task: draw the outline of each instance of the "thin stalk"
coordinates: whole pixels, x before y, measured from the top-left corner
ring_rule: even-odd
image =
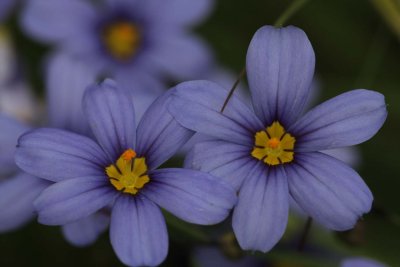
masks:
[[[308,236],[312,225],[312,218],[310,217],[309,216],[304,227],[300,240],[298,244],[297,250],[300,252],[302,252],[304,249],[307,239]]]
[[[274,24],[275,27],[282,27],[286,22],[289,19],[300,9],[302,8],[304,4],[305,4],[310,0],[294,0],[288,7],[278,18]]]
[[[239,84],[241,80],[245,74],[246,70],[247,69],[243,68],[234,84],[228,94],[227,98],[226,98],[220,111],[222,114],[227,105],[235,90]]]

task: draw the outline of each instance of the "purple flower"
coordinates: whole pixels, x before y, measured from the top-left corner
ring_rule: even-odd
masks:
[[[361,258],[349,258],[345,260],[341,263],[341,267],[384,267],[388,266],[384,264],[371,259],[363,258],[359,257]]]
[[[39,222],[50,225],[63,225],[88,216],[108,205],[112,205],[110,228],[110,238],[113,247],[121,261],[128,265],[136,266],[160,264],[167,254],[168,246],[168,239],[165,222],[158,205],[186,221],[199,224],[214,224],[223,220],[236,201],[236,194],[232,188],[215,180],[211,175],[199,171],[183,169],[156,169],[168,159],[194,134],[177,123],[167,111],[171,91],[158,98],[149,108],[136,128],[134,109],[129,97],[110,79],[98,86],[94,85],[88,88],[83,99],[83,109],[96,140],[66,131],[55,129],[39,129],[24,135],[20,138],[16,156],[16,164],[29,173],[56,182],[42,193],[35,203],[39,214]]]
[[[22,26],[27,33],[40,41],[55,45],[62,51],[85,62],[100,73],[113,76],[119,83],[125,81],[139,88],[145,88],[146,83],[154,77],[163,78],[168,75],[173,78],[184,79],[197,75],[207,69],[212,59],[207,46],[197,37],[189,33],[189,29],[200,22],[211,11],[213,0],[198,0],[193,3],[182,0],[148,0],[144,1],[130,0],[105,0],[95,4],[88,0],[29,0],[26,4],[22,17]]]
[[[168,109],[177,121],[189,129],[214,137],[214,140],[197,144],[189,155],[193,168],[208,172],[233,185],[239,192],[239,199],[233,213],[233,228],[242,249],[268,251],[277,243],[284,233],[288,218],[289,199],[290,195],[306,213],[322,225],[334,230],[344,230],[352,228],[361,215],[370,210],[373,197],[369,189],[358,174],[344,163],[318,151],[359,144],[369,139],[382,127],[387,115],[384,97],[379,93],[363,89],[350,91],[325,102],[302,115],[307,98],[314,71],[315,59],[314,53],[306,34],[296,27],[277,28],[266,26],[258,30],[254,36],[248,49],[246,66],[254,111],[234,96],[222,114],[220,110],[227,96],[228,92],[212,82],[204,81],[189,82],[178,85]]]

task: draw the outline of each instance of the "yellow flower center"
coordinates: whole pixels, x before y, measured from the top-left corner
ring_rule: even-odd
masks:
[[[255,134],[255,144],[253,149],[251,155],[269,165],[275,165],[292,162],[294,158],[294,150],[295,138],[285,131],[283,127],[280,123],[275,121],[270,126],[265,129],[267,130],[260,131]]]
[[[106,168],[106,172],[111,184],[118,190],[127,193],[134,195],[138,193],[139,189],[143,188],[144,185],[150,181],[150,179],[147,173],[148,168],[143,157],[139,158],[136,157],[136,153],[133,149],[128,149],[117,160],[116,164],[112,164]]]
[[[115,58],[122,61],[129,59],[135,54],[140,44],[141,39],[140,32],[137,26],[129,22],[117,22],[105,27],[103,34],[103,38],[104,44],[109,53]]]

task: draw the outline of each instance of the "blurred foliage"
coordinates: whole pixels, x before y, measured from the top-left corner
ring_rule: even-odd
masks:
[[[294,251],[304,223],[302,218],[291,217],[286,235],[281,243],[271,252],[266,254],[256,253],[255,256],[272,262],[273,266],[337,266],[341,258],[350,255],[363,255],[377,259],[393,266],[400,266],[400,205],[398,189],[400,188],[400,168],[398,152],[400,148],[400,64],[399,38],[393,28],[400,27],[387,13],[377,6],[376,1],[354,0],[319,1],[311,0],[285,24],[293,24],[305,30],[313,45],[317,57],[316,74],[322,89],[321,96],[323,100],[354,88],[366,88],[376,90],[384,94],[388,105],[389,115],[385,125],[375,138],[360,146],[363,160],[359,172],[374,193],[375,200],[372,212],[364,217],[354,230],[342,233],[332,233],[314,226],[311,231],[304,253]],[[21,231],[0,235],[0,266],[122,266],[114,255],[106,233],[90,248],[75,248],[70,246],[64,240],[58,227],[46,227],[33,222]],[[214,50],[216,58],[224,65],[238,73],[244,67],[247,48],[252,35],[259,27],[266,24],[272,24],[292,1],[268,1],[252,0],[242,1],[218,0],[212,17],[197,30],[209,43]],[[222,227],[230,224],[229,220],[222,225],[211,227],[198,227],[181,222],[172,216],[167,216],[170,238],[170,250],[168,259],[162,266],[188,266],[194,242],[222,246],[228,246],[218,238],[225,233]],[[19,29],[17,12],[6,22],[12,33],[18,54],[22,63],[22,69],[34,87],[39,96],[43,96],[43,62],[49,49],[29,39]],[[390,15],[396,11],[390,10]]]

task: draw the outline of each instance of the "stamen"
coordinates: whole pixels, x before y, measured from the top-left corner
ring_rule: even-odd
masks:
[[[150,181],[150,179],[147,173],[148,168],[143,157],[137,158],[136,153],[133,149],[128,149],[123,153],[117,161],[116,164],[112,164],[106,168],[106,172],[109,178],[110,182],[117,190],[122,192],[127,193],[134,195],[138,193],[139,189],[143,188],[144,185]]]
[[[123,21],[111,24],[104,28],[103,36],[102,36],[105,47],[108,51],[115,59],[123,61],[127,60],[133,57],[137,50],[140,44],[141,38],[139,30],[137,26],[130,22]]]
[[[266,130],[260,131],[255,134],[255,143],[251,155],[269,165],[275,165],[287,163],[293,161],[294,155],[294,150],[295,138],[285,131],[285,129],[281,126],[279,122],[273,122]]]

